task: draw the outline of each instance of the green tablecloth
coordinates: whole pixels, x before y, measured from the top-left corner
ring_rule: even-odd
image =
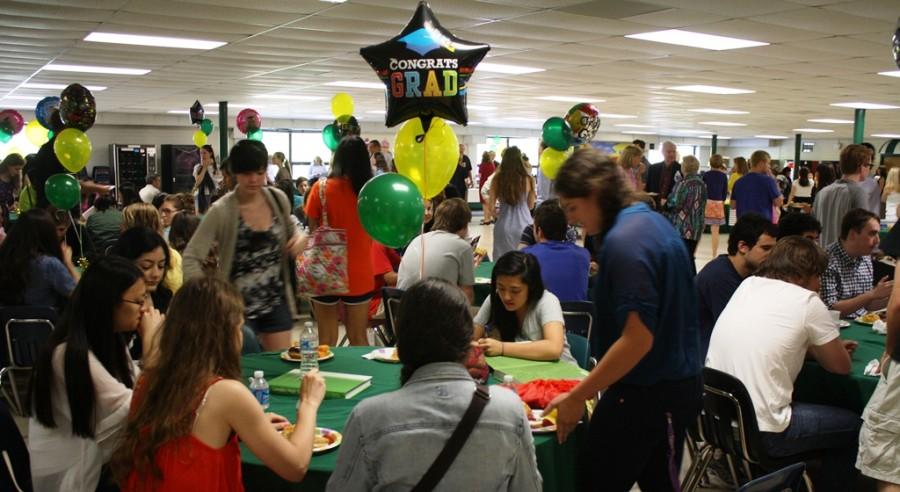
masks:
[[[486,298],[490,295],[490,281],[493,269],[493,263],[489,261],[482,261],[475,270],[475,283],[473,291],[474,295],[474,305],[481,306]]]
[[[326,400],[320,408],[316,425],[341,431],[354,406],[365,398],[392,391],[400,387],[399,379],[400,365],[372,361],[360,358],[374,347],[345,347],[334,348],[335,358],[320,364],[320,370],[372,375],[372,386],[350,400]],[[340,448],[313,457],[306,478],[299,484],[290,483],[282,479],[263,465],[243,444],[241,448],[245,488],[249,491],[324,490],[330,475],[336,467],[336,461]],[[543,478],[545,491],[576,491],[576,458],[579,454],[576,448],[585,441],[582,437],[586,426],[580,426],[579,432],[573,433],[565,444],[559,446],[554,435],[534,435],[538,467]],[[253,370],[263,370],[268,380],[299,366],[295,363],[282,361],[276,352],[242,356],[242,372],[245,379],[251,377]],[[296,397],[272,394],[269,411],[280,414],[294,421],[296,414]]]
[[[802,402],[825,404],[844,408],[861,413],[876,387],[879,378],[863,375],[863,369],[873,359],[879,359],[885,350],[886,337],[872,331],[870,326],[853,322],[850,327],[841,330],[841,338],[860,342],[852,357],[852,367],[850,375],[846,376],[830,373],[815,361],[806,361],[795,383],[795,399]]]

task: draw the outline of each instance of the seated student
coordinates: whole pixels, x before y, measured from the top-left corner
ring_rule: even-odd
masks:
[[[534,212],[534,232],[538,242],[521,251],[535,256],[541,266],[542,279],[546,289],[563,301],[587,301],[588,277],[590,266],[590,256],[588,250],[566,240],[567,221],[564,212],[555,198],[541,203]]]
[[[63,307],[79,279],[79,273],[72,260],[72,250],[64,241],[60,241],[57,235],[56,225],[50,213],[43,209],[34,208],[23,213],[0,246],[0,305],[21,305]]]
[[[145,285],[150,296],[151,306],[156,308],[165,314],[174,293],[162,284],[163,276],[167,269],[170,258],[169,249],[164,239],[156,232],[146,228],[138,226],[124,231],[110,253],[131,260],[142,272]]]
[[[344,429],[344,440],[326,490],[344,492],[382,490],[410,490],[418,483],[444,446],[472,400],[474,384],[463,363],[468,357],[473,330],[467,300],[454,285],[435,279],[429,279],[415,284],[405,291],[400,307],[397,329],[397,351],[401,364],[402,389],[363,400],[353,410]],[[435,490],[481,490],[526,492],[541,490],[541,478],[537,470],[533,439],[522,409],[522,403],[515,394],[501,387],[490,386],[490,400],[459,453]],[[489,457],[482,451],[490,449]]]
[[[267,466],[285,480],[302,481],[308,468],[312,453],[316,414],[325,392],[324,381],[317,371],[311,371],[303,376],[294,432],[287,439],[277,431],[289,423],[284,418],[274,414],[266,414],[242,380],[240,363],[243,317],[242,295],[227,281],[212,276],[202,276],[188,281],[173,299],[169,314],[159,331],[156,356],[145,365],[145,370],[137,384],[124,438],[113,463],[123,491],[154,490],[242,490],[239,439]],[[197,317],[197,306],[204,306],[204,316]]]
[[[900,488],[900,456],[897,445],[900,440],[900,343],[898,339],[900,331],[900,294],[896,291],[900,286],[896,286],[888,305],[888,330],[885,351],[881,358],[880,365],[881,373],[875,390],[862,415],[863,423],[859,438],[859,449],[856,466],[865,476],[879,480],[878,492],[897,492]]]
[[[199,216],[188,214],[176,214],[172,221],[168,242],[172,249],[182,254],[199,226],[201,220]]]
[[[474,259],[472,247],[465,238],[468,234],[468,225],[471,220],[471,212],[466,202],[460,198],[453,198],[442,201],[435,211],[433,229],[422,236],[418,236],[411,241],[404,254],[399,268],[397,288],[406,289],[413,284],[423,278],[439,278],[459,286],[472,302],[473,296],[474,274]],[[425,274],[421,273],[423,238],[425,254]]]
[[[701,355],[705,357],[708,347],[711,334],[717,320],[741,282],[756,271],[766,259],[776,242],[778,227],[756,213],[747,213],[738,220],[732,228],[728,240],[728,254],[720,255],[708,263],[696,276],[695,283],[698,292],[699,314],[699,322],[701,338]]]
[[[137,203],[125,207],[123,211],[122,232],[136,226],[141,226],[157,232],[165,238],[162,219],[159,211],[149,204]],[[179,252],[168,246],[168,255],[169,259],[167,269],[163,281],[163,285],[173,292],[177,292],[183,282],[182,258]],[[170,195],[174,200],[179,195]]]
[[[851,367],[850,354],[856,343],[840,340],[838,329],[818,295],[821,274],[825,271],[827,260],[820,247],[808,239],[792,236],[779,241],[756,275],[745,280],[737,290],[716,323],[706,361],[707,366],[730,374],[743,382],[753,402],[762,441],[767,453],[775,457],[788,456],[814,450],[824,452],[823,475],[815,490],[853,491],[854,478],[853,461],[859,429],[859,416],[850,410],[792,401],[793,384],[808,353],[828,372],[847,375]]]
[[[885,277],[881,278],[875,285],[873,265],[871,255],[878,245],[880,224],[876,215],[864,209],[853,209],[846,214],[842,221],[839,240],[827,247],[828,266],[822,277],[821,297],[830,310],[837,310],[841,312],[841,317],[857,317],[863,315],[868,310],[876,310],[885,307],[894,282]]]
[[[369,320],[384,313],[384,307],[382,301],[382,287],[396,287],[398,280],[397,270],[402,260],[396,251],[372,240],[372,257],[373,269],[375,277],[375,286],[369,308]]]
[[[111,459],[120,431],[124,429],[138,369],[131,361],[121,334],[136,331],[151,340],[162,318],[158,310],[152,309],[147,301],[148,295],[141,273],[130,261],[117,257],[102,257],[91,264],[73,293],[72,298],[35,364],[31,392],[33,412],[29,420],[28,440],[34,489],[40,491],[93,492],[101,481],[101,467]],[[151,356],[153,344],[144,344],[144,357]]]
[[[538,241],[535,234],[535,224],[529,224],[524,228],[517,247],[518,250],[522,250],[537,243]],[[567,225],[565,233],[565,242],[576,243],[578,234],[577,230],[572,225]]]
[[[561,360],[576,364],[565,335],[564,319],[558,298],[544,288],[540,266],[534,256],[520,251],[513,251],[505,254],[497,260],[492,273],[491,286],[491,295],[485,300],[474,319],[474,341],[490,356],[502,355],[534,360]]]
[[[791,212],[781,216],[778,225],[778,239],[794,235],[801,236],[816,242],[818,242],[822,227],[818,220],[810,214],[798,212]]]
[[[106,196],[102,196],[97,198],[94,202],[95,213],[89,216],[86,223],[86,231],[91,243],[94,255],[103,255],[115,242],[118,238],[121,231],[122,213],[115,207],[112,199]]]

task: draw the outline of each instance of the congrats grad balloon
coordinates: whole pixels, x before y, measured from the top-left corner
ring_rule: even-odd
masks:
[[[456,37],[441,26],[426,2],[422,1],[407,25],[397,36],[383,43],[362,48],[360,54],[376,72],[387,88],[387,99],[386,126],[391,127],[416,116],[423,117],[426,131],[432,117],[439,117],[464,125],[468,122],[466,104],[467,84],[476,66],[490,49],[488,45],[469,42]]]

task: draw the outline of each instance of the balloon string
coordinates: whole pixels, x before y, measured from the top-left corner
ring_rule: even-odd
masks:
[[[67,213],[70,220],[71,225],[78,241],[79,247],[79,252],[80,256],[84,256],[82,237],[82,234],[79,232],[78,227],[71,213],[71,209]]]
[[[427,196],[428,192],[428,174],[427,169],[428,165],[427,150],[428,147],[427,142],[427,132],[425,132],[422,139],[423,145],[423,190]],[[420,280],[424,280],[425,276],[425,248],[426,250],[424,235],[424,220],[422,226],[422,231],[420,235],[420,247],[421,251],[420,260]],[[434,222],[435,208],[432,200],[432,222]]]

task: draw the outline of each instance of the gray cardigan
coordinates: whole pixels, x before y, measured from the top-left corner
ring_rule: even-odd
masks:
[[[218,244],[218,265],[216,274],[222,279],[230,282],[239,225],[239,206],[236,192],[232,191],[223,196],[210,207],[186,248],[183,255],[183,272],[185,281],[203,275],[203,264],[214,244]],[[273,211],[284,224],[286,234],[281,246],[285,248],[286,240],[294,236],[296,230],[290,217],[291,208],[286,195],[278,189],[269,187],[263,191]],[[296,315],[295,295],[292,289],[291,277],[295,262],[286,252],[283,258],[282,276],[285,289],[285,296],[292,314]]]

